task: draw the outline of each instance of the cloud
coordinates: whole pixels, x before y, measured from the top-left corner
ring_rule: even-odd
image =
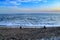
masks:
[[[21,2],[30,2],[33,3],[31,2],[36,3],[40,3],[42,1],[43,2],[47,2],[47,0],[0,0],[0,5],[1,3],[0,7],[1,5],[6,6],[19,6],[23,3]]]
[[[0,0],[0,5],[1,3],[0,7],[1,5],[6,6],[17,6],[21,4],[20,2],[19,4],[17,0],[6,0],[2,2]]]
[[[10,1],[8,4],[16,6],[20,5],[22,3],[19,3],[15,1]]]
[[[29,2],[33,0],[18,0],[16,1],[23,2]]]
[[[7,6],[11,7],[9,6],[15,7],[13,6],[20,8],[33,8],[31,9],[36,8],[34,9],[39,8],[43,8],[41,9],[49,7],[47,8],[51,8],[54,7],[52,8],[56,7],[55,8],[59,7],[60,9],[60,0],[59,2],[56,0],[55,1],[57,2],[53,3],[55,2],[52,3],[51,1],[47,0],[3,0],[1,3],[1,0],[0,1],[0,7],[1,5],[4,6],[9,7]],[[47,2],[49,3],[46,3]]]

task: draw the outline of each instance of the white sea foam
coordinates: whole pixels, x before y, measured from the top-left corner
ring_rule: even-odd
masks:
[[[46,14],[48,13],[44,14],[42,13],[38,14],[36,13],[34,14],[0,14],[0,25],[5,25],[10,26],[14,25],[25,26],[45,26],[43,25],[48,26],[60,26],[60,14]]]

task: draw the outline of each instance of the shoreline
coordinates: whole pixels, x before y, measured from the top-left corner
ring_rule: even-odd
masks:
[[[45,26],[47,25],[41,26],[26,26],[14,25],[9,25],[11,26],[5,25],[0,25],[0,28],[21,28],[19,27],[26,28],[43,28],[44,26],[48,28],[54,27],[57,28],[55,27],[60,27],[60,26]]]

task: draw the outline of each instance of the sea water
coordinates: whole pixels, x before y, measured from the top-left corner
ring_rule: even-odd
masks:
[[[22,26],[27,26],[25,27],[30,26],[30,27],[33,26],[34,27],[35,26],[39,27],[40,26],[49,26],[47,27],[51,26],[49,27],[54,26],[60,26],[60,14],[55,13],[57,14],[53,13],[54,14],[50,13],[22,13],[16,14],[18,13],[14,14],[13,13],[11,14],[0,14],[0,27],[1,25],[12,26],[19,26],[17,25]]]

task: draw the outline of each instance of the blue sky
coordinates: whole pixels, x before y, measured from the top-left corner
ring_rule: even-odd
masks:
[[[60,12],[60,0],[0,0],[0,13],[16,13],[25,12],[23,13],[28,12],[30,12],[28,13],[33,12]]]

